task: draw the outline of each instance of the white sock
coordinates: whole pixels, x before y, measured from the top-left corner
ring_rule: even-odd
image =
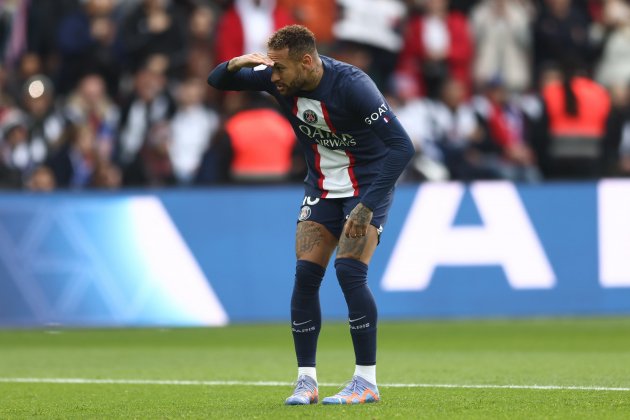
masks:
[[[371,383],[371,384],[376,385],[376,365],[366,366],[356,365],[354,375],[359,376]]]
[[[315,367],[298,367],[298,379],[300,377],[299,376],[306,375],[310,377],[316,381],[314,382],[317,382],[316,369]]]

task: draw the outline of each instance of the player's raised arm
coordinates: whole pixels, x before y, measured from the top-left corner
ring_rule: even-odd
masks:
[[[274,63],[270,58],[263,54],[259,53],[254,53],[248,54],[242,56],[236,57],[228,61],[227,70],[231,72],[235,72],[243,68],[252,68],[261,65],[272,67]]]
[[[263,54],[259,53],[253,53],[233,58],[226,62],[219,64],[209,75],[207,81],[209,85],[217,89],[224,90],[245,90],[268,91],[273,85],[270,80],[271,76],[271,69],[275,63],[270,58]]]

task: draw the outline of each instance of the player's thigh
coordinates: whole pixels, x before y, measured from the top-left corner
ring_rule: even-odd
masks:
[[[327,266],[331,256],[337,245],[337,239],[326,227],[319,223],[312,221],[302,221],[297,224],[296,235],[296,256],[298,260],[306,260],[321,265],[323,268]]]
[[[345,235],[341,235],[339,242],[337,253],[337,258],[350,258],[358,260],[368,265],[378,244],[379,238],[379,233],[377,229],[374,225],[368,225],[367,236],[356,238],[346,238]]]

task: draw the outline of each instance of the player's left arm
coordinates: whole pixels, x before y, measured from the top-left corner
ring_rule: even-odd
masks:
[[[368,190],[362,197],[360,202],[352,211],[344,229],[345,237],[360,236],[365,235],[372,217],[372,212],[393,188],[397,180],[415,153],[414,147],[408,135],[375,85],[367,76],[363,76],[350,92],[350,106],[362,120],[384,143],[388,149],[381,171]]]

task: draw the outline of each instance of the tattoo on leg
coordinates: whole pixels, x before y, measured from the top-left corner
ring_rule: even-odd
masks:
[[[320,226],[307,223],[301,223],[298,227],[296,235],[296,254],[299,255],[310,252],[314,248],[322,243],[323,239],[323,235]]]
[[[355,238],[342,238],[339,248],[338,254],[351,257],[357,259],[361,257],[365,249],[368,239],[366,235],[365,237]]]

